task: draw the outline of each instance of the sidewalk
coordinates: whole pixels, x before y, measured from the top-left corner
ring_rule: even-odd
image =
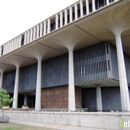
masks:
[[[31,122],[22,121],[14,120],[9,121],[12,123],[22,124],[26,125],[35,126],[47,128],[50,128],[56,130],[102,130],[100,129],[88,128],[82,127],[68,126],[62,125],[48,124],[41,123]]]

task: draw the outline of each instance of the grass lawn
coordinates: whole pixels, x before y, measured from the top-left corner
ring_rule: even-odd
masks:
[[[55,129],[50,129],[41,127],[33,126],[29,126],[20,124],[8,123],[0,123],[0,130],[53,130]]]

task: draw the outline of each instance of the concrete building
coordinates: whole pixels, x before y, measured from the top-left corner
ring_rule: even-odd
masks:
[[[87,108],[91,111],[109,111],[113,109],[117,110],[128,111],[130,110],[130,101],[129,97],[130,89],[130,43],[129,45],[130,37],[130,0],[80,0],[75,3],[62,10],[41,22],[12,39],[0,47],[0,87],[7,89],[10,94],[14,99],[12,106],[14,108],[20,107],[24,104],[26,104],[30,107],[38,111],[44,108],[66,108],[70,111],[74,111],[78,108]]]

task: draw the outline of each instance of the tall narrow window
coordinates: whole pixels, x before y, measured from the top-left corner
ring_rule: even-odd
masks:
[[[68,9],[67,12],[67,23],[70,23],[70,13],[69,15],[70,11]]]
[[[75,16],[74,7],[72,7],[72,21],[76,20],[75,19]]]
[[[83,3],[83,15],[86,15],[86,4],[84,0]]]
[[[2,47],[1,51],[1,55],[3,55],[3,52],[4,46],[0,46]]]
[[[81,12],[80,8],[80,4],[77,5],[78,9],[78,18],[82,17],[80,15],[80,10]]]
[[[110,71],[110,61],[109,60],[107,61],[108,67],[108,71]]]
[[[24,35],[22,35],[21,42],[21,46],[25,45],[24,44]]]

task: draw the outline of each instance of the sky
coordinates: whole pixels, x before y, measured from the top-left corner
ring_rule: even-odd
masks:
[[[0,45],[1,45],[7,42],[15,37],[20,34],[37,24],[63,9],[67,7],[77,1],[78,0],[1,0],[0,3]]]

